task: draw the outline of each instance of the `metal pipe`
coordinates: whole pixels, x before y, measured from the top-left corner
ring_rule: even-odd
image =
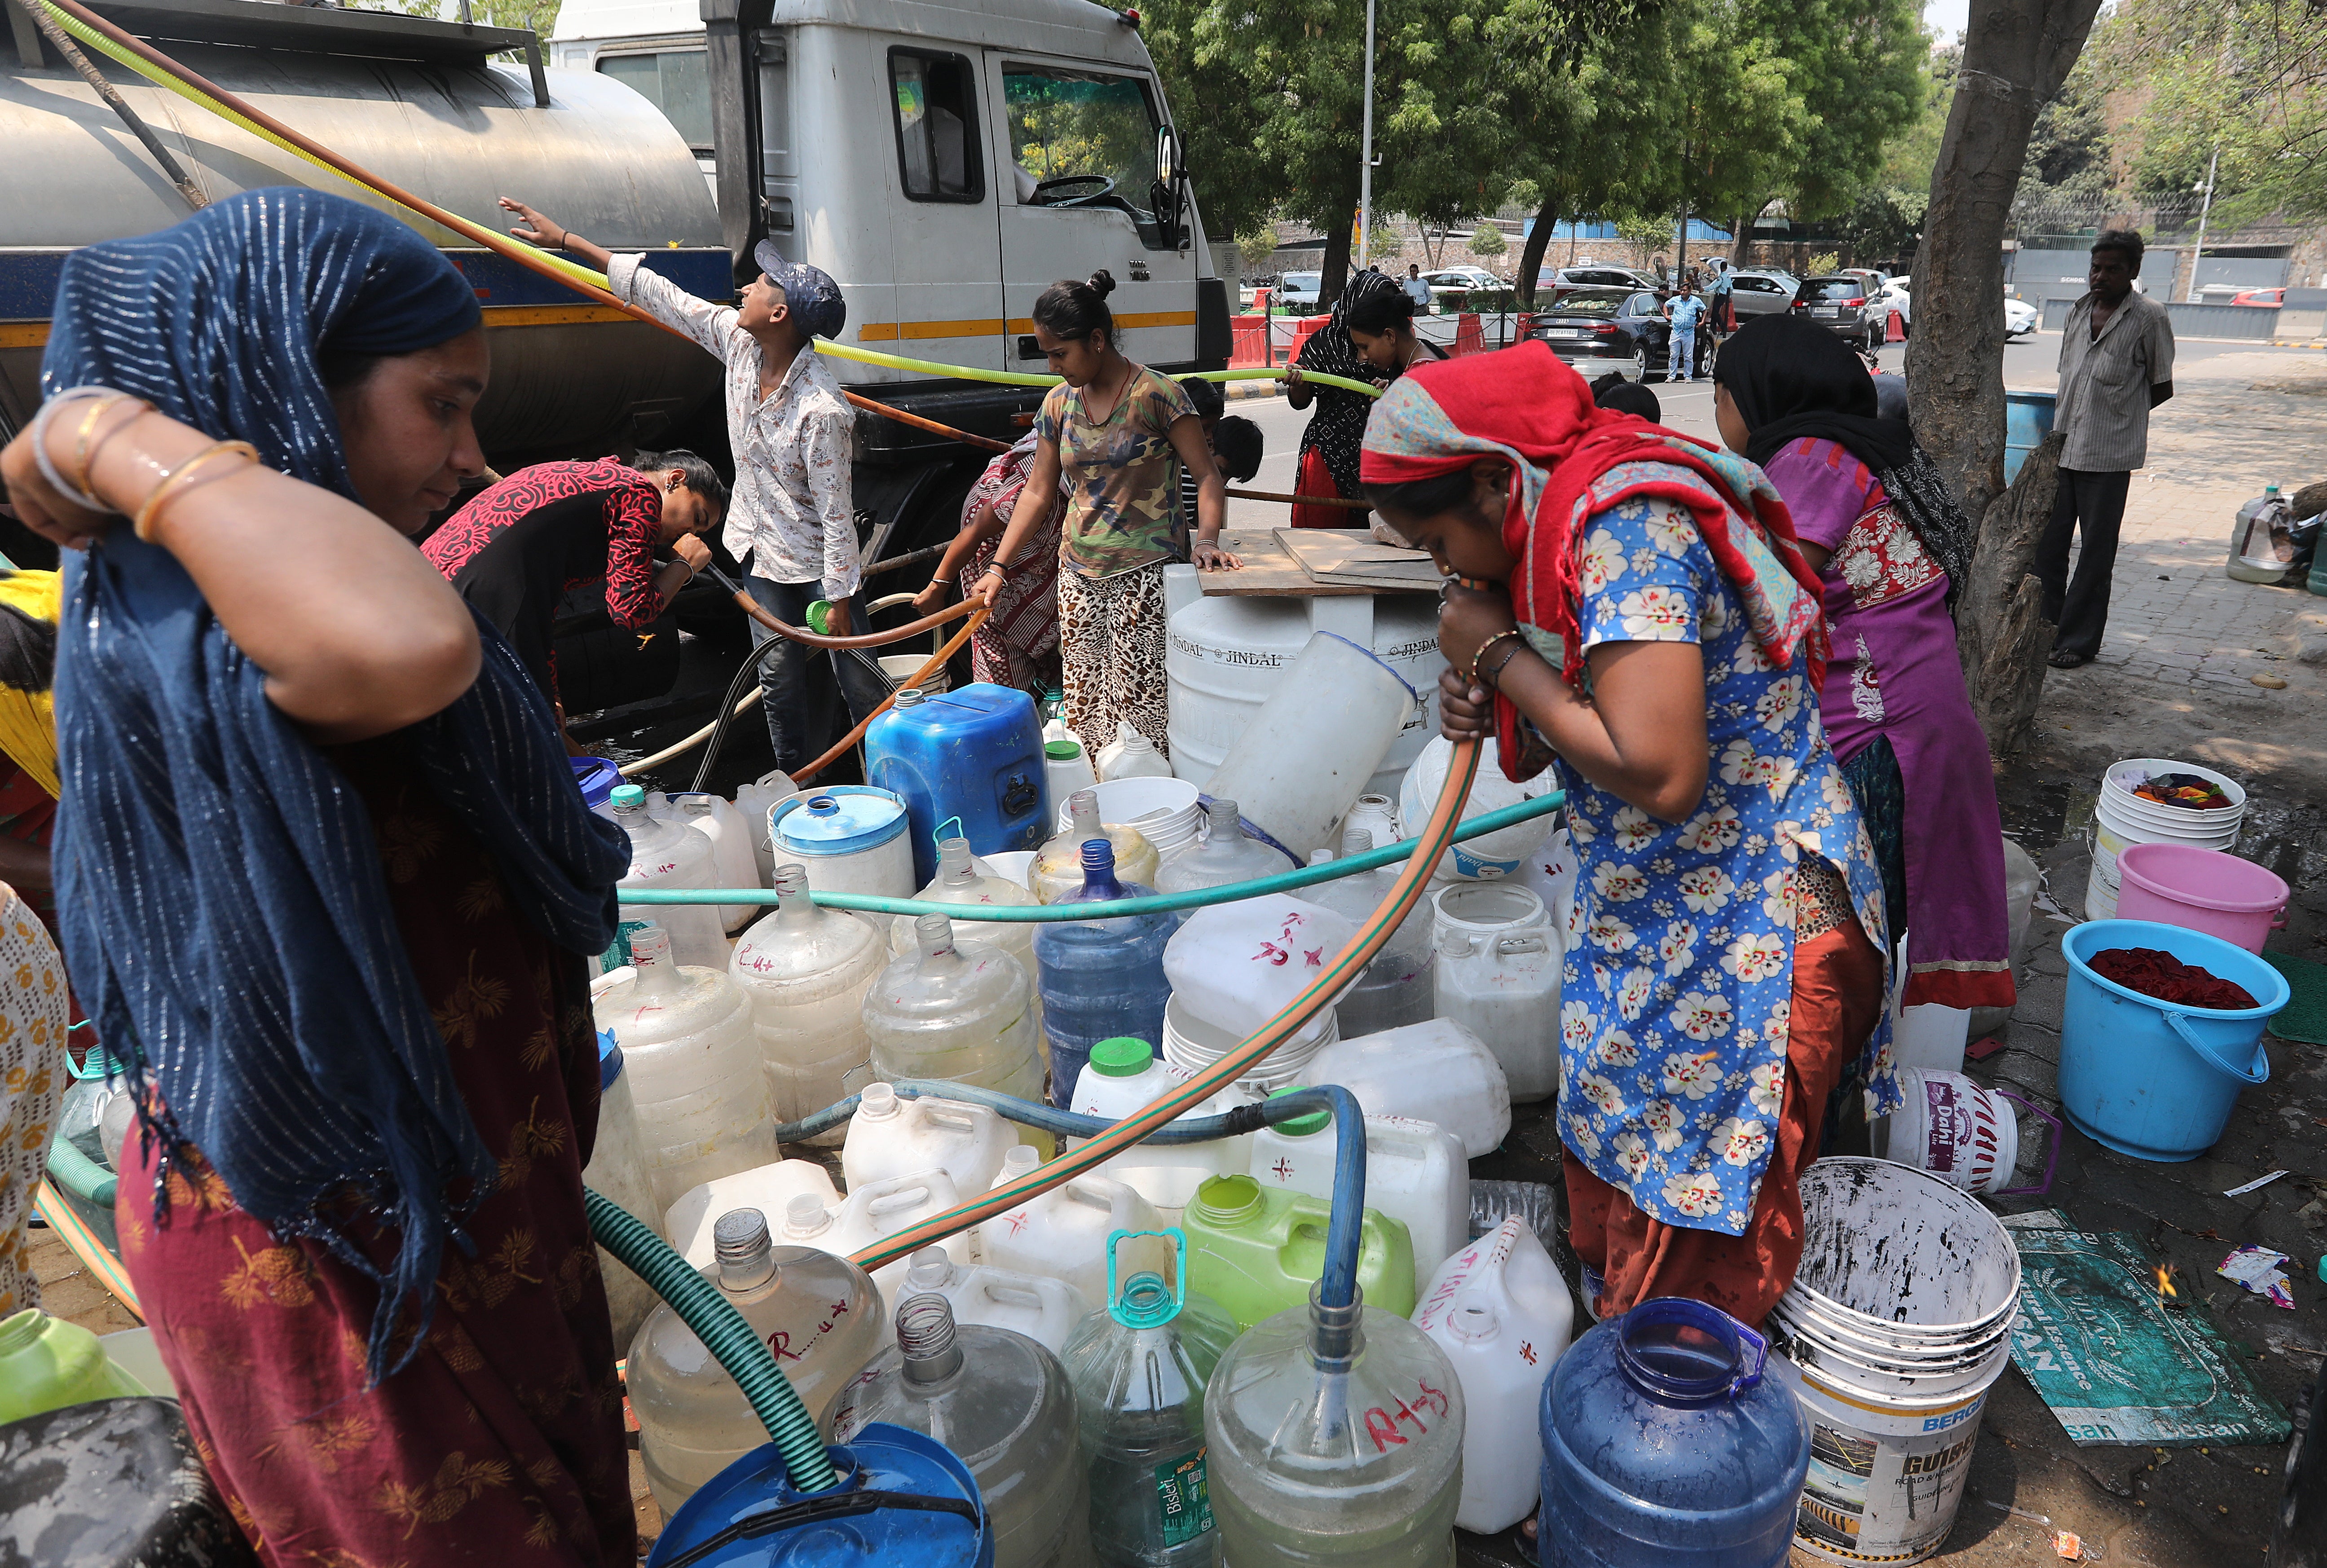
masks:
[[[144,121],[86,56],[49,11],[33,0],[27,0],[26,12],[35,27],[136,136],[190,207],[199,211],[209,201]]]

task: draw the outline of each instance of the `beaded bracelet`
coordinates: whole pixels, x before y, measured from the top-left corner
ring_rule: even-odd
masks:
[[[1479,672],[1474,659],[1474,677],[1488,689],[1500,692],[1500,680],[1504,668],[1528,646],[1521,639],[1504,654],[1491,672]]]
[[[1467,679],[1473,684],[1479,684],[1479,664],[1481,658],[1498,643],[1506,639],[1516,639],[1524,646],[1524,634],[1518,628],[1512,628],[1498,633],[1484,641],[1474,653],[1473,659]]]
[[[191,456],[162,477],[136,513],[132,527],[136,538],[152,543],[151,528],[165,501],[192,488],[189,478],[210,459],[224,453],[241,456],[256,466],[259,454],[251,443],[239,440],[218,442]]]

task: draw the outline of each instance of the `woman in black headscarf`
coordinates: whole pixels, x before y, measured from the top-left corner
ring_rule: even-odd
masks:
[[[1328,374],[1386,387],[1417,359],[1446,359],[1443,350],[1418,338],[1412,326],[1416,303],[1397,281],[1369,266],[1351,275],[1326,324],[1309,334],[1285,381],[1288,403],[1296,411],[1317,406],[1301,440],[1296,494],[1360,500],[1360,460],[1366,425],[1376,397],[1336,387],[1307,386],[1304,373]],[[1351,527],[1366,526],[1367,512],[1352,509],[1295,505],[1290,521],[1294,527]]]
[[[1797,317],[1771,315],[1754,319],[1725,343],[1715,369],[1716,419],[1724,443],[1762,467],[1791,511],[1803,554],[1821,574],[1832,645],[1820,714],[1883,865],[1891,933],[1911,933],[1905,1004],[2009,1008],[2014,1001],[1999,817],[1985,736],[1969,705],[1957,652],[1952,609],[1970,567],[1971,540],[1964,517],[1904,420],[1877,417],[1874,382],[1857,355],[1827,328]]]

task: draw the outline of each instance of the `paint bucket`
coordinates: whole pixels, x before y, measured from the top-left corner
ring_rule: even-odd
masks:
[[[1798,1274],[1768,1321],[1776,1368],[1799,1399],[1812,1429],[1812,1461],[1798,1507],[1794,1543],[1813,1556],[1840,1563],[1911,1563],[1930,1556],[1944,1543],[1959,1505],[1986,1393],[2007,1363],[2020,1283],[2019,1256],[2004,1227],[1969,1195],[1933,1174],[1878,1159],[1840,1158],[1814,1162],[1801,1179],[1806,1241]]]
[[[2106,771],[2096,804],[2090,872],[2084,910],[2089,919],[2115,919],[2120,886],[2119,855],[2134,845],[2151,843],[2178,843],[2227,852],[2236,844],[2248,800],[2243,788],[2229,777],[2198,765],[2170,759],[2139,758],[2118,761]],[[2230,805],[2211,809],[2189,809],[2145,800],[2133,791],[2155,774],[2185,772],[2220,786]]]
[[[2291,894],[2287,883],[2268,869],[2221,851],[2179,844],[2153,843],[2130,846],[2119,856],[2120,885],[2117,918],[2165,923],[2213,935],[2251,952],[2259,953],[2270,931],[2285,924],[2284,913]]]
[[[2203,932],[2147,921],[2111,919],[2077,925],[2061,938],[2070,970],[2062,1016],[2059,1087],[2062,1111],[2078,1129],[2119,1153],[2163,1163],[2194,1159],[2219,1141],[2242,1088],[2267,1081],[2270,1063],[2260,1039],[2268,1022],[2290,999],[2289,985],[2278,972],[2252,953]],[[2213,1010],[2167,1003],[2099,976],[2089,966],[2095,954],[2125,947],[2160,949],[2245,988],[2259,1003],[2252,1009]]]
[[[2004,475],[2006,485],[2012,483],[2027,457],[2051,432],[2054,419],[2057,393],[2036,391],[2007,391],[2005,396],[2007,421]]]
[[[2057,1166],[2061,1123],[2009,1089],[1989,1089],[1959,1073],[1903,1067],[1897,1072],[1904,1100],[1890,1117],[1887,1159],[1937,1175],[1952,1184],[1980,1196],[2033,1196],[2048,1190]],[[2033,1186],[2011,1187],[2022,1146],[2016,1106],[2051,1125],[2051,1151],[2042,1180]]]

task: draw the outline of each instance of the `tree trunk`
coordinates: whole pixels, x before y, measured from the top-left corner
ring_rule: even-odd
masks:
[[[1523,242],[1517,284],[1519,303],[1523,310],[1533,310],[1537,278],[1558,218],[1556,197],[1545,201],[1537,214],[1529,232]]]
[[[1337,302],[1346,285],[1352,257],[1351,224],[1337,224],[1328,228],[1322,257],[1319,301],[1321,309],[1328,309]]]
[[[1970,568],[1970,580],[1958,602],[1958,649],[1970,703],[1988,740],[1992,756],[2001,761],[2033,740],[2033,722],[2057,627],[2041,617],[2042,586],[2033,569],[2037,545],[2051,516],[2065,434],[2054,432],[2028,456],[2010,489],[1991,508]]]

